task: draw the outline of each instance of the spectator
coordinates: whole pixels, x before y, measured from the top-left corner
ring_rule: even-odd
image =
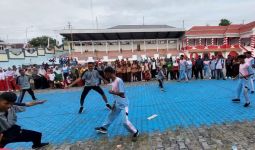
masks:
[[[171,80],[169,79],[173,80],[174,76],[173,78],[173,70],[172,72],[173,66],[173,62],[171,57],[167,62],[166,64],[167,70],[167,76],[166,74],[167,80]]]
[[[233,65],[233,61],[231,55],[228,55],[228,59],[227,57],[225,65],[226,67],[226,78],[232,79],[231,78],[233,77],[232,72],[233,67],[232,69]]]
[[[222,56],[223,55],[218,55],[217,59],[216,60],[216,69],[215,67],[216,71],[216,76],[217,80],[221,79],[221,77],[224,81],[225,79],[223,72],[224,64],[224,60]]]
[[[212,79],[216,79],[216,68],[215,70],[216,64],[216,60],[214,56],[212,56],[212,60],[210,61],[210,65],[209,65],[211,72],[211,77]]]
[[[202,61],[200,54],[199,56],[195,63],[195,78],[198,79],[198,75],[200,74],[200,78],[203,79],[203,66],[204,68],[203,59]]]
[[[192,65],[193,67],[192,62],[188,57],[187,62],[187,74],[188,80],[191,80],[192,78]]]
[[[8,88],[10,91],[14,91],[18,89],[16,89],[15,77],[15,73],[9,66],[8,69],[5,73],[6,78],[7,80]]]
[[[54,83],[55,79],[55,75],[52,69],[50,69],[48,76],[48,82],[51,89],[55,88],[55,84]]]
[[[4,73],[2,68],[0,68],[0,91],[7,91],[8,89],[6,80],[5,75],[5,73]]]
[[[203,63],[204,67],[204,78],[209,79],[211,79],[210,71],[210,67],[209,64],[210,66],[210,61],[208,57],[208,55],[205,55]]]
[[[64,84],[62,71],[56,66],[55,70],[54,71],[55,77],[54,84],[56,87],[57,88],[64,88]]]

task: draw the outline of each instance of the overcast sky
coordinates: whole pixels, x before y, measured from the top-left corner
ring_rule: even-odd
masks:
[[[255,21],[255,0],[0,0],[0,39],[7,41],[26,41],[26,29],[27,31],[27,36],[29,39],[36,36],[49,35],[60,40],[61,38],[55,30],[67,28],[68,22],[71,22],[73,28],[86,28],[84,29],[96,28],[96,17],[98,21],[98,28],[106,28],[123,24],[143,24],[143,15],[145,24],[165,24],[181,28],[183,25],[181,20],[184,20],[186,30],[187,29],[194,25],[218,25],[220,18],[226,18],[237,24],[245,22]]]

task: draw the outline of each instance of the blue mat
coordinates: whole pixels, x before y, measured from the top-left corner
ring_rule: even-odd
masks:
[[[252,120],[255,118],[255,104],[253,100],[255,95],[250,95],[251,101],[251,105],[248,109],[243,107],[243,96],[240,104],[232,103],[231,99],[235,97],[236,81],[221,81],[213,80],[203,81],[199,80],[186,83],[165,83],[166,92],[161,92],[158,87],[158,83],[148,83],[143,85],[131,86],[126,87],[128,97],[130,102],[129,109],[129,118],[134,125],[143,133],[149,133],[159,131],[173,130],[178,126],[185,127],[218,124],[237,121]],[[128,133],[122,125],[120,117],[110,127],[107,135],[98,135],[94,130],[94,128],[101,125],[109,112],[106,108],[102,98],[94,91],[90,92],[85,101],[85,112],[78,116],[79,100],[82,89],[76,91],[64,91],[36,94],[39,99],[46,99],[49,101],[43,105],[27,108],[26,112],[18,114],[18,122],[24,129],[28,129],[43,132],[43,140],[54,144],[73,143],[77,141],[100,138],[105,136],[111,138],[118,135],[128,135]],[[7,148],[30,147],[32,143],[7,144]],[[108,88],[104,88],[108,98],[112,104],[112,96],[108,94]],[[146,118],[156,113],[158,116],[151,121]],[[31,99],[27,93],[25,101]]]

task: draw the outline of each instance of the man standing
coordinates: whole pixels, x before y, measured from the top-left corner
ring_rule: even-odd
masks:
[[[210,66],[209,64],[210,67],[212,79],[215,79],[216,77],[216,73],[215,69],[216,65],[216,60],[214,56],[212,56],[212,60],[210,62]]]
[[[225,65],[226,67],[226,76],[227,80],[229,78],[230,79],[234,76],[232,74],[233,60],[231,56],[232,55],[228,55],[228,59],[227,57]]]
[[[152,78],[155,78],[156,74],[157,66],[155,58],[153,58],[151,64],[152,64],[151,69]]]
[[[216,60],[216,76],[218,81],[220,78],[223,78],[224,81],[225,79],[223,72],[224,64],[224,60],[222,56],[223,55],[218,55],[217,59]]]
[[[203,79],[203,69],[204,65],[203,64],[203,59],[202,61],[200,54],[199,56],[195,63],[195,78],[198,79],[198,74],[200,74],[200,78]]]
[[[37,99],[34,94],[33,90],[31,88],[30,82],[31,78],[32,77],[30,77],[26,75],[25,76],[25,72],[22,68],[20,71],[19,69],[20,76],[17,77],[16,82],[20,87],[21,88],[20,93],[18,100],[18,103],[22,103],[22,101],[26,92],[27,91],[31,96],[33,100],[37,100]]]
[[[84,72],[84,73],[81,78],[79,78],[76,80],[71,84],[67,87],[71,87],[76,84],[82,80],[86,81],[85,82],[85,86],[80,98],[80,106],[79,113],[80,115],[83,111],[84,107],[83,108],[84,102],[84,101],[86,97],[90,90],[92,90],[92,89],[97,92],[101,95],[105,103],[107,108],[111,109],[111,107],[109,103],[108,102],[107,97],[106,97],[104,92],[100,86],[99,87],[100,81],[101,79],[107,82],[106,80],[105,80],[100,76],[98,71],[94,69],[94,62],[89,62],[88,65],[88,70]]]

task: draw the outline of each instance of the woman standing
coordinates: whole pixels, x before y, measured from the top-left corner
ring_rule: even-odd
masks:
[[[137,69],[137,65],[135,61],[134,60],[131,68],[132,78],[132,79],[133,82],[137,81],[136,75]]]
[[[210,61],[208,57],[209,56],[205,56],[203,63],[204,65],[204,77],[207,79],[211,79],[210,72],[210,68],[209,64],[210,66]]]
[[[131,64],[128,60],[127,65],[127,81],[130,82],[131,82],[131,73],[132,75],[131,70]]]

